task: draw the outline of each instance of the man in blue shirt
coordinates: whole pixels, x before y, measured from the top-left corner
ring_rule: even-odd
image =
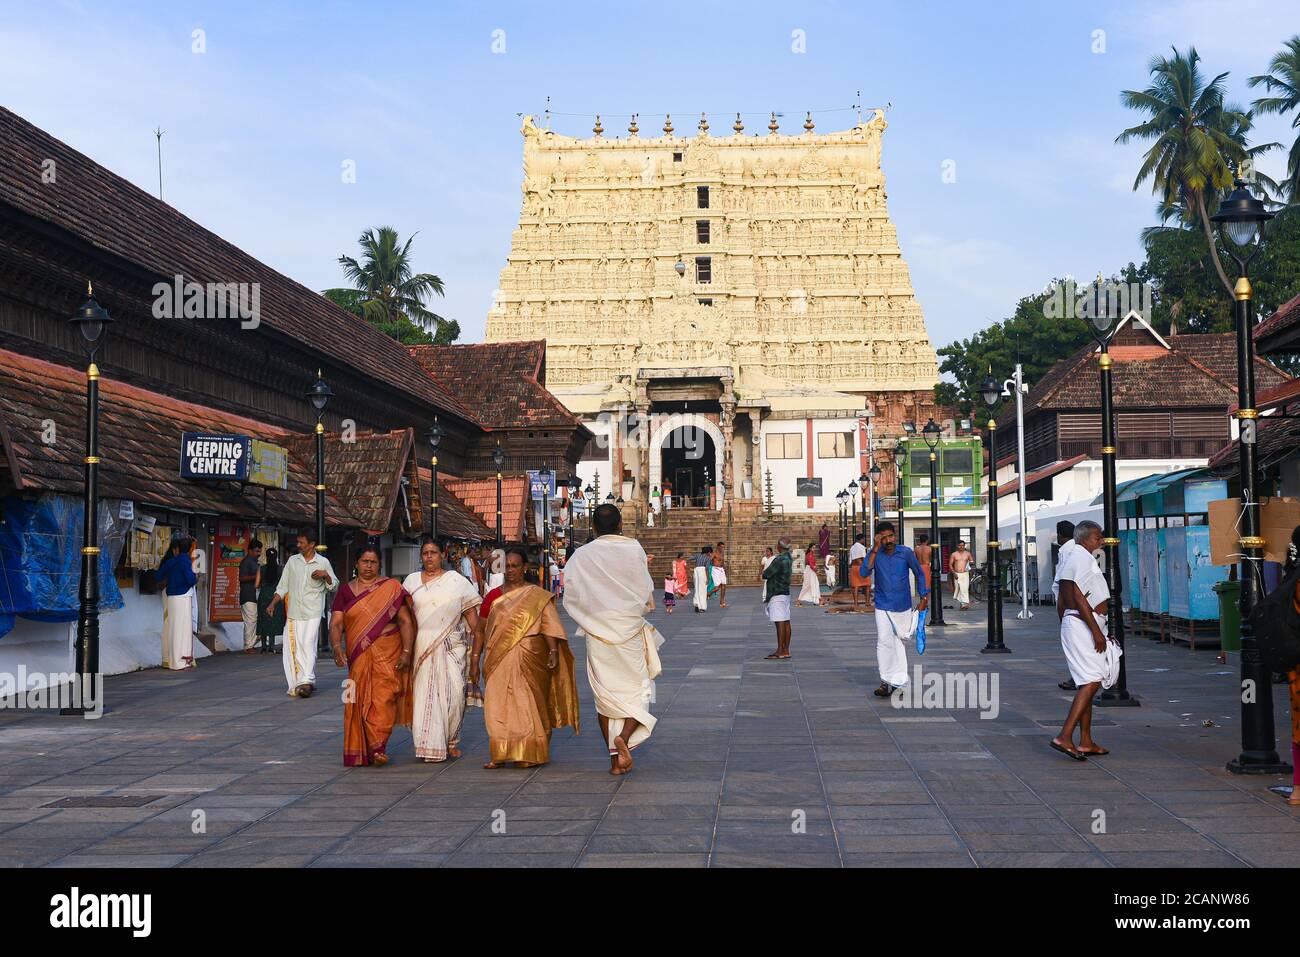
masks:
[[[192,565],[189,539],[174,539],[170,545],[169,556],[156,571],[156,579],[164,590],[164,613],[162,639],[162,666],[172,670],[184,670],[194,667],[194,633],[192,625],[192,590],[197,580]]]
[[[873,693],[879,697],[885,697],[908,682],[907,660],[903,640],[915,634],[918,613],[928,607],[928,592],[924,571],[912,550],[897,543],[894,527],[891,522],[880,522],[877,527],[874,546],[865,562],[864,577],[874,576],[875,615],[877,634],[877,655],[881,684]],[[912,590],[909,576],[914,576],[919,602],[914,612],[912,604]]]

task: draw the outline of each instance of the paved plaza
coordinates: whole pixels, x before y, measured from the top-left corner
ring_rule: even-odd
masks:
[[[756,588],[733,588],[729,609],[652,616],[667,638],[657,693],[658,728],[629,776],[610,777],[585,676],[581,642],[575,642],[583,711],[583,733],[556,732],[550,766],[527,770],[482,770],[487,751],[481,711],[468,712],[461,760],[436,766],[415,762],[408,732],[398,730],[389,767],[346,769],[341,764],[340,672],[325,658],[318,669],[320,693],[306,701],[286,697],[279,658],[222,654],[187,674],[153,670],[107,679],[108,712],[99,722],[35,712],[0,715],[0,866],[683,866],[1051,866],[1287,866],[1300,858],[1300,817],[1268,788],[1280,779],[1230,776],[1223,763],[1239,751],[1236,662],[1219,666],[1214,652],[1136,642],[1130,650],[1129,681],[1143,707],[1098,710],[1094,737],[1114,753],[1077,764],[1048,748],[1071,697],[1056,686],[1065,675],[1052,610],[1044,607],[1030,624],[1007,619],[1008,656],[984,656],[984,606],[949,614],[952,625],[932,631],[922,667],[997,679],[996,718],[982,718],[978,700],[966,708],[898,707],[869,693],[877,685],[872,617],[796,608],[792,661],[764,661],[774,642]],[[1284,749],[1288,727],[1283,687],[1275,688],[1279,742]],[[120,806],[62,806],[90,797]]]

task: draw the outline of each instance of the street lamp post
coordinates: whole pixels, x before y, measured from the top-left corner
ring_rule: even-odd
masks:
[[[895,445],[892,453],[896,471],[896,488],[898,519],[897,539],[899,544],[904,544],[904,504],[905,492],[903,480],[903,467],[906,460],[907,450],[901,438],[900,438]]]
[[[428,440],[431,447],[431,492],[430,496],[431,524],[431,534],[435,542],[439,541],[438,520],[438,449],[444,433],[435,414],[434,421],[428,431]]]
[[[857,505],[859,494],[859,483],[855,480],[851,480],[846,490],[848,493],[851,512],[849,542],[850,546],[856,541],[857,533]]]
[[[942,551],[940,542],[938,505],[939,497],[937,450],[941,435],[941,428],[931,417],[921,432],[929,451],[931,524],[930,558],[931,606],[933,610],[928,623],[934,626],[947,626],[943,616],[942,567]]]
[[[543,541],[542,558],[542,570],[541,579],[543,587],[549,590],[550,586],[550,572],[549,572],[551,544],[550,526],[549,489],[552,472],[548,467],[544,466],[537,471],[537,476],[542,486],[542,537]]]
[[[987,541],[989,574],[988,587],[988,634],[986,646],[981,649],[982,653],[1010,653],[1003,639],[1000,550],[998,538],[996,444],[996,423],[994,413],[1001,391],[1001,386],[992,376],[990,368],[990,374],[982,384],[980,392],[989,410],[988,428],[989,442],[989,475],[987,483],[988,524]]]
[[[325,442],[323,416],[326,407],[334,394],[322,377],[318,368],[318,378],[308,390],[307,396],[316,414],[317,421],[315,428],[316,463],[315,503],[316,517],[316,551],[326,553],[328,549],[325,539],[325,502],[326,484],[325,461]],[[329,649],[328,630],[325,624],[326,616],[322,613],[322,622],[318,637],[318,651],[325,651]]]
[[[1237,340],[1239,470],[1241,490],[1240,578],[1242,752],[1226,766],[1233,773],[1275,774],[1291,770],[1289,765],[1278,757],[1274,727],[1270,670],[1256,639],[1250,615],[1262,591],[1261,566],[1265,541],[1261,536],[1257,493],[1258,469],[1256,438],[1258,413],[1255,404],[1252,287],[1248,277],[1248,266],[1259,251],[1263,225],[1273,216],[1252,196],[1238,175],[1232,192],[1222,203],[1213,220],[1220,224],[1230,243],[1225,243],[1237,264],[1239,275],[1234,288],[1234,312]],[[1238,252],[1253,244],[1254,248],[1245,257]]]
[[[1099,284],[1095,290],[1096,300],[1092,310],[1091,331],[1099,347],[1099,374],[1102,424],[1103,542],[1106,559],[1106,578],[1110,596],[1108,604],[1108,635],[1123,652],[1125,643],[1121,593],[1122,585],[1119,564],[1119,553],[1116,464],[1117,453],[1113,401],[1112,359],[1109,353],[1109,345],[1119,326],[1119,317],[1101,301],[1102,295]],[[1095,698],[1095,703],[1102,706],[1136,706],[1140,703],[1127,689],[1126,670],[1126,655],[1121,655],[1117,679],[1112,688],[1101,690]]]
[[[875,506],[877,491],[882,473],[878,465],[873,461],[867,474],[868,488],[868,500],[870,504],[870,511],[869,526],[864,529],[867,541],[872,542],[876,525]]]
[[[848,571],[847,540],[845,524],[846,520],[846,494],[842,489],[836,496],[839,511],[838,520],[839,553],[838,564],[841,582],[848,584]]]
[[[492,460],[496,473],[496,546],[499,548],[503,547],[503,469],[505,456],[498,439],[498,441],[492,455]]]
[[[100,550],[98,543],[99,466],[98,441],[99,373],[95,357],[107,325],[113,321],[107,312],[93,299],[93,287],[88,283],[86,301],[69,320],[81,333],[88,347],[86,449],[84,460],[83,517],[83,540],[81,554],[78,625],[74,653],[76,680],[69,705],[59,712],[64,715],[82,715],[99,710],[100,699],[99,676],[99,582]]]

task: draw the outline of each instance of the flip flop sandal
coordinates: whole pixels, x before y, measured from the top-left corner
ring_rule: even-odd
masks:
[[[1050,744],[1052,748],[1064,754],[1074,760],[1079,761],[1087,761],[1087,756],[1083,753],[1073,749],[1068,749],[1052,741]]]
[[[1079,753],[1086,756],[1099,756],[1106,755],[1110,753],[1109,749],[1101,748],[1093,750],[1078,749]]]
[[[766,655],[764,660],[778,660],[781,656],[776,653]]]

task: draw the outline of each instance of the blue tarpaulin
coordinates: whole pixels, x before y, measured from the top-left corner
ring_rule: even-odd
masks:
[[[48,494],[36,500],[10,496],[0,502],[0,636],[12,629],[14,615],[38,621],[70,622],[78,616],[83,514],[83,502],[69,496]],[[100,611],[113,611],[124,605],[113,571],[115,559],[121,548],[123,530],[117,527],[115,507],[102,502],[99,511],[100,556],[99,565]]]

